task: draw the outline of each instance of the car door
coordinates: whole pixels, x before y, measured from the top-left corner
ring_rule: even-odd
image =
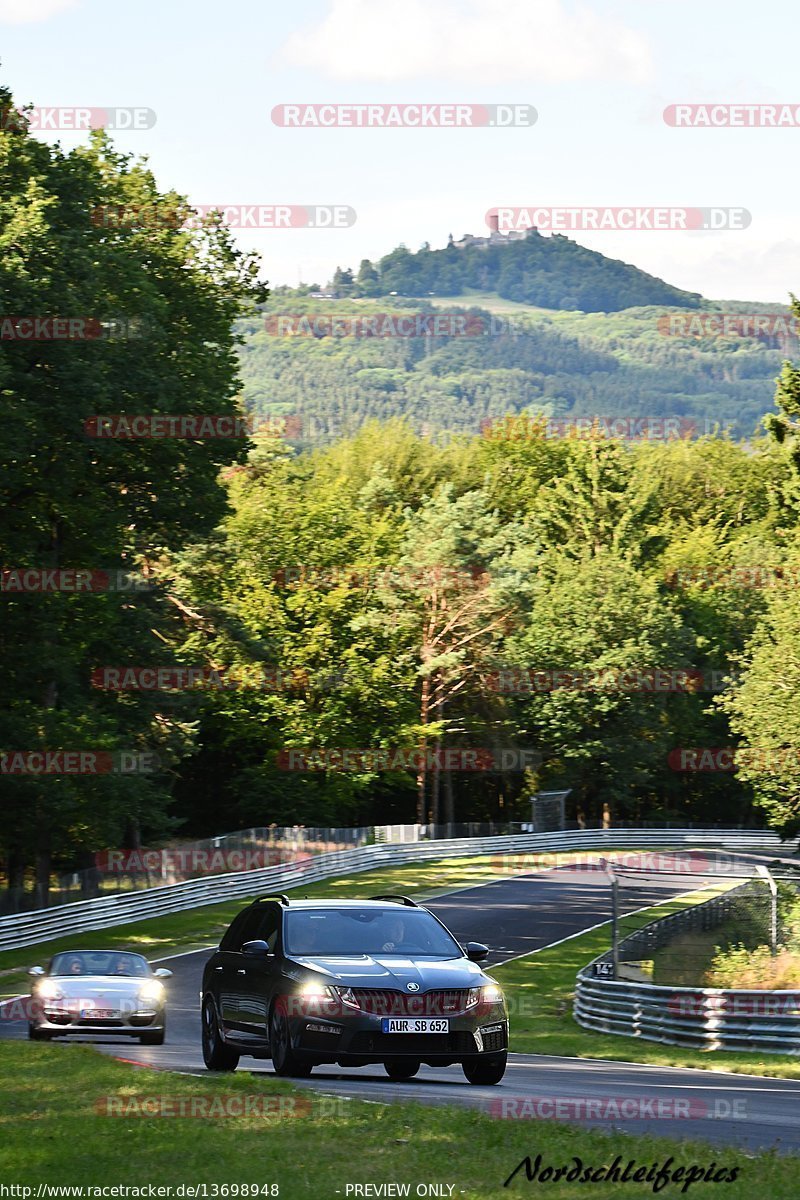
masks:
[[[240,996],[240,1020],[245,1031],[252,1036],[262,1039],[266,1036],[269,1002],[274,986],[276,963],[275,957],[281,920],[281,908],[279,903],[268,902],[258,906],[258,920],[252,926],[248,924],[242,941],[259,940],[266,942],[270,950],[270,955],[241,955],[242,963],[237,971],[244,970],[244,976],[238,975],[244,982]]]
[[[258,914],[252,909],[246,909],[237,916],[224,938],[211,966],[210,975],[210,985],[215,995],[223,1024],[227,1029],[236,1031],[242,1027],[241,998],[245,977],[244,957],[241,953],[241,947],[248,938],[248,930],[255,927]]]

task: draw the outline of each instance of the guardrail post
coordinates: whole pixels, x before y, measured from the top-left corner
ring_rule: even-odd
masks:
[[[608,875],[611,886],[611,907],[612,911],[611,920],[613,979],[618,979],[619,957],[618,898],[619,884],[613,865],[607,859],[601,858],[599,862]]]
[[[759,864],[756,868],[757,872],[765,879],[770,889],[771,898],[770,913],[770,941],[771,953],[773,956],[777,955],[777,885],[766,866]]]

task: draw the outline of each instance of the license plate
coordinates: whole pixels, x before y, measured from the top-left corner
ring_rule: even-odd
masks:
[[[118,1016],[117,1010],[103,1009],[84,1009],[81,1013],[82,1019],[108,1019]]]
[[[436,1034],[449,1032],[449,1020],[438,1018],[381,1018],[381,1032],[392,1034],[416,1034],[425,1033]]]

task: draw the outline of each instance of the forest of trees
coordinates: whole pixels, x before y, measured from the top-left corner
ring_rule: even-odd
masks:
[[[775,336],[664,336],[664,309],[649,307],[608,314],[488,312],[477,304],[460,310],[447,303],[443,311],[470,318],[482,335],[459,337],[360,337],[337,334],[329,322],[335,317],[432,312],[431,307],[393,301],[321,301],[289,289],[278,289],[260,315],[239,323],[244,340],[239,365],[247,408],[259,413],[293,414],[302,428],[297,440],[300,446],[354,434],[365,420],[403,417],[419,432],[478,432],[483,424],[509,413],[538,412],[558,418],[589,416],[675,416],[696,422],[702,430],[727,429],[736,437],[751,437],[771,402],[786,345]],[[290,336],[275,331],[296,325],[277,325],[284,313],[299,322],[305,314],[317,336]]]
[[[332,282],[337,295],[373,297],[394,294],[410,297],[445,296],[459,295],[472,289],[496,293],[505,299],[553,309],[611,312],[638,306],[657,305],[697,308],[703,297],[674,287],[626,263],[603,256],[562,235],[542,236],[534,230],[525,239],[510,241],[474,242],[458,248],[451,240],[446,248],[433,251],[428,244],[415,253],[401,245],[375,263],[362,259],[358,272],[339,268]]]
[[[22,127],[0,133],[5,169],[0,178],[1,285],[5,313],[85,314],[128,332],[89,342],[9,340],[0,344],[2,626],[0,765],[19,752],[92,750],[156,755],[152,772],[0,774],[3,874],[8,887],[36,876],[41,894],[52,872],[84,866],[98,848],[268,824],[351,825],[390,821],[524,819],[537,788],[572,788],[570,805],[596,821],[607,803],[615,821],[684,821],[800,828],[800,654],[800,370],[785,366],[769,428],[747,444],[723,437],[626,444],[601,436],[557,437],[513,414],[536,372],[550,380],[582,367],[609,403],[626,371],[591,329],[556,325],[514,342],[512,366],[498,346],[424,348],[409,340],[340,347],[334,339],[274,339],[273,382],[296,370],[296,387],[356,417],[359,427],[329,444],[295,445],[273,429],[241,438],[98,439],[87,432],[94,416],[124,413],[233,415],[241,409],[237,365],[260,352],[256,337],[236,345],[264,317],[257,263],[239,253],[214,217],[191,232],[132,221],[109,229],[90,220],[97,205],[181,205],[180,197],[160,195],[150,171],[116,154],[101,133],[70,154],[38,142]],[[517,747],[531,753],[526,770],[462,771],[371,763],[365,752],[498,750]],[[414,391],[414,378],[438,381],[450,405],[428,414],[449,438],[428,437],[417,428],[430,392],[371,421],[359,370]],[[134,572],[143,590],[24,591],[12,584],[21,570]],[[104,668],[196,668],[191,687],[167,681],[159,689],[107,686]],[[767,369],[766,348],[707,351],[745,392]],[[685,768],[680,747],[745,750],[737,772]],[[454,419],[466,406],[456,382],[468,373],[495,430],[484,437]],[[678,690],[631,688],[621,677],[647,679],[659,672],[688,674]],[[319,768],[321,751],[364,751],[356,769]],[[289,771],[293,753],[315,751],[314,769]],[[562,673],[559,686],[531,685],[552,672]],[[315,351],[291,365],[296,345]],[[653,377],[664,368],[654,342]]]

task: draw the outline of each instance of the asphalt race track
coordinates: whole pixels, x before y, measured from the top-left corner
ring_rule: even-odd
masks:
[[[322,1093],[371,1101],[412,1100],[423,1103],[468,1105],[508,1118],[541,1119],[556,1116],[583,1124],[757,1148],[776,1147],[782,1152],[800,1151],[800,1082],[608,1061],[511,1054],[503,1083],[492,1088],[467,1085],[460,1067],[438,1068],[422,1067],[416,1079],[403,1083],[391,1082],[381,1068],[369,1067],[345,1071],[337,1067],[316,1067],[311,1078],[298,1084]],[[561,868],[552,871],[516,876],[442,896],[428,904],[460,940],[484,941],[491,949],[490,966],[539,949],[609,919],[609,884],[600,872]],[[142,1047],[133,1039],[109,1038],[95,1042],[102,1051],[146,1066],[205,1074],[200,1048],[199,989],[203,964],[209,952],[205,950],[168,959],[175,976],[169,982],[168,1042],[162,1047]],[[621,892],[621,910],[632,911],[702,885],[696,876],[645,874],[627,881]],[[0,1038],[22,1039],[28,1035],[24,1023],[0,1020]],[[271,1076],[271,1063],[243,1058],[239,1070]],[[637,1117],[624,1116],[635,1102]]]

